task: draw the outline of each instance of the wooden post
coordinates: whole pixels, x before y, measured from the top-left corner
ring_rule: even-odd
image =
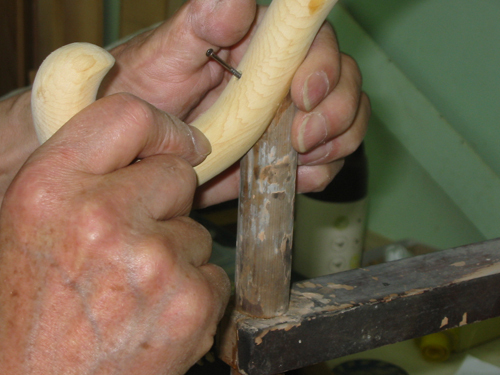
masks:
[[[236,307],[239,311],[258,318],[267,318],[283,314],[288,308],[290,289],[291,263],[291,254],[293,234],[293,217],[295,193],[297,156],[290,143],[291,123],[296,110],[289,95],[282,103],[270,126],[259,141],[241,161],[241,173],[236,265]]]
[[[289,93],[281,104],[274,118],[266,131],[257,143],[244,157],[241,162],[236,261],[236,308],[239,312],[257,318],[268,318],[284,314],[288,309],[290,294],[291,264],[291,256],[293,237],[294,210],[297,162],[297,154],[290,142],[292,121],[296,110]],[[230,375],[240,375],[239,371],[233,368]]]

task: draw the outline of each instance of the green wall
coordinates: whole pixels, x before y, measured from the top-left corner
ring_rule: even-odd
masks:
[[[371,204],[369,228],[395,239],[411,237],[438,247],[444,248],[495,237],[500,234],[497,228],[500,162],[500,149],[497,144],[500,139],[499,73],[500,52],[496,46],[500,40],[500,2],[492,1],[430,0],[426,1],[380,0],[347,0],[342,3],[347,11],[336,10],[331,18],[339,35],[341,47],[359,60],[373,105],[373,116],[366,141],[371,165]],[[392,67],[387,69],[402,73],[392,82],[377,82],[378,86],[368,84],[379,72],[373,68],[369,55],[364,54],[363,48],[368,44],[367,37],[380,48],[379,55],[385,55]],[[391,112],[402,112],[408,116],[391,116]],[[406,81],[405,90],[401,90],[400,79]],[[392,94],[381,85],[392,87]],[[406,126],[406,131],[399,131]]]
[[[364,87],[372,101],[373,113],[366,142],[370,166],[370,208],[368,224],[370,229],[395,240],[410,238],[441,248],[446,248],[500,236],[500,147],[496,146],[500,136],[499,76],[497,69],[500,65],[500,29],[497,24],[500,17],[500,2],[493,0],[480,0],[473,2],[462,0],[345,0],[336,6],[329,18],[337,32],[341,50],[351,55],[359,62],[364,78]]]
[[[356,20],[392,59],[423,94],[427,96],[440,112],[467,140],[478,154],[493,168],[496,173],[500,175],[500,148],[498,144],[500,137],[500,76],[499,72],[500,62],[500,1],[494,0],[345,0],[343,3]]]

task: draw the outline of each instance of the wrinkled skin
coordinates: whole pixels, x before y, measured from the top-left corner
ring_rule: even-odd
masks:
[[[212,104],[224,88],[231,75],[205,56],[207,48],[214,48],[218,55],[232,65],[237,66],[245,51],[259,21],[265,13],[264,9],[257,9],[253,0],[228,0],[216,1],[196,0],[161,27],[138,38],[132,43],[116,48],[113,53],[119,61],[103,87],[102,94],[124,91],[132,92],[161,109],[176,116],[189,123]],[[325,24],[317,36],[305,60],[295,75],[291,87],[292,100],[300,110],[294,119],[292,131],[292,143],[299,154],[298,188],[299,192],[322,190],[333,178],[343,165],[343,158],[355,150],[364,136],[370,111],[368,98],[361,90],[361,76],[357,65],[353,59],[339,52],[334,32],[330,25]],[[197,193],[196,205],[203,207],[238,197],[239,171],[236,166],[203,186]],[[131,71],[142,71],[141,75],[127,75]],[[161,57],[166,54],[172,58]],[[141,60],[136,56],[145,56]]]
[[[173,17],[158,28],[137,37],[112,51],[118,63],[107,77],[99,95],[103,97],[73,118],[45,144],[38,148],[30,118],[28,93],[0,103],[0,195],[3,199],[0,218],[0,374],[182,374],[210,348],[217,323],[227,302],[230,285],[222,269],[207,263],[211,248],[210,236],[205,229],[187,217],[193,205],[205,207],[237,196],[238,171],[236,166],[198,189],[193,167],[203,161],[210,149],[207,139],[198,130],[187,125],[214,102],[230,76],[204,55],[207,48],[215,48],[220,56],[236,66],[247,47],[256,24],[264,12],[250,0],[191,0]],[[343,158],[357,148],[365,134],[370,105],[361,90],[361,77],[354,60],[340,53],[331,26],[325,25],[319,33],[309,53],[292,81],[292,97],[299,110],[293,123],[292,144],[300,152],[298,184],[301,191],[321,190],[341,168]]]
[[[118,94],[98,101],[72,119],[58,133],[31,156],[12,184],[5,198],[0,219],[2,251],[0,261],[1,288],[0,293],[0,373],[5,374],[149,374],[182,373],[210,348],[216,326],[227,300],[229,289],[227,277],[221,269],[207,263],[211,249],[210,236],[206,230],[186,216],[190,211],[197,179],[192,167],[200,162],[210,147],[204,136],[188,126],[131,95]],[[138,157],[142,161],[128,165]]]

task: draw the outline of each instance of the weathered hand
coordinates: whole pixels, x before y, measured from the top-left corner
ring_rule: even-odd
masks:
[[[0,374],[110,374],[182,374],[209,349],[229,292],[227,277],[221,269],[207,263],[211,248],[211,240],[207,231],[186,216],[190,210],[196,186],[196,178],[192,167],[202,161],[210,148],[206,139],[200,132],[131,95],[119,94],[101,99],[78,114],[30,157],[7,191],[0,214],[0,273],[2,277],[0,292]]]
[[[226,85],[230,75],[204,54],[208,48],[214,48],[223,59],[236,66],[242,57],[260,20],[265,12],[265,7],[257,8],[253,0],[191,0],[175,16],[156,29],[145,33],[118,47],[112,52],[117,59],[116,68],[108,77],[101,91],[102,95],[122,91],[131,92],[189,123],[213,104]],[[291,87],[292,98],[299,109],[293,124],[292,144],[300,154],[299,158],[298,185],[299,191],[311,191],[320,190],[326,186],[340,169],[343,163],[342,159],[357,148],[365,133],[370,111],[369,100],[361,91],[361,75],[353,59],[340,53],[333,29],[326,23],[318,34],[305,60],[295,75]],[[237,165],[198,189],[197,205],[205,206],[233,198],[237,196],[239,177]]]

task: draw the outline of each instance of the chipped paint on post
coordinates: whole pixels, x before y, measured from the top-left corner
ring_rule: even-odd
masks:
[[[293,235],[293,216],[295,192],[297,156],[290,143],[291,122],[296,110],[289,96],[264,135],[242,160],[241,171],[236,267],[236,305],[239,310],[255,317],[271,317],[285,313],[288,307],[290,289],[291,267],[291,254]]]

